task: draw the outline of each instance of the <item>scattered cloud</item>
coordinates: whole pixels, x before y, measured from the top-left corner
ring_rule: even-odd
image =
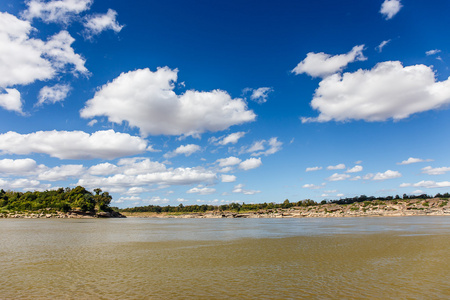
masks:
[[[424,159],[409,157],[408,159],[403,161],[399,163],[396,164],[401,165],[406,165],[414,163],[426,162],[430,162],[434,160],[430,159]]]
[[[448,172],[450,172],[450,167],[444,167],[432,168],[431,166],[427,166],[427,167],[422,168],[422,173],[430,175],[442,175]]]
[[[192,188],[185,193],[187,193],[191,194],[208,195],[212,194],[216,192],[216,189],[212,188],[202,187],[194,187],[196,188]]]
[[[247,88],[243,90],[243,94],[251,93],[250,98],[250,100],[257,102],[259,104],[266,103],[270,92],[273,92],[273,88],[269,87],[262,87],[257,89]]]
[[[437,82],[432,68],[424,65],[416,65],[405,67],[398,61],[379,62],[372,70],[359,70],[353,73],[336,74],[323,79],[316,90],[311,106],[321,112],[317,118],[302,118],[302,122],[327,122],[333,120],[338,121],[363,120],[371,122],[378,121],[385,121],[389,119],[400,120],[408,117],[412,114],[434,109],[441,108],[450,103],[450,78],[445,81]]]
[[[316,189],[320,189],[323,188],[324,185],[318,186],[320,185],[309,184],[305,184],[301,187],[303,188],[314,189],[312,190]]]
[[[377,51],[381,53],[383,49],[391,40],[385,40],[383,41],[376,47]]]
[[[402,174],[397,171],[388,170],[383,173],[378,173],[373,176],[372,180],[380,181],[384,180],[397,178],[402,177]]]
[[[331,181],[342,181],[347,179],[351,177],[351,176],[347,174],[343,174],[335,173],[334,174],[327,178],[326,179],[326,180]]]
[[[125,121],[132,127],[138,127],[143,135],[178,135],[195,136],[208,131],[215,132],[227,129],[231,126],[254,121],[256,116],[252,111],[247,109],[247,105],[243,99],[232,99],[226,91],[216,90],[209,92],[201,92],[190,89],[181,95],[177,95],[174,91],[178,70],[172,70],[166,66],[152,73],[148,68],[123,73],[111,82],[104,85],[97,91],[92,99],[88,100],[85,107],[80,112],[82,118],[92,118],[98,116],[106,116],[110,122],[120,124]]]
[[[24,159],[4,159],[0,160],[0,174],[4,174],[23,175],[32,172],[36,171],[36,170],[38,166],[35,160],[28,158]]]
[[[306,172],[317,171],[322,169],[322,167],[317,166],[315,167],[307,167],[305,171]]]
[[[221,178],[222,182],[227,182],[227,183],[231,182],[235,182],[236,180],[236,176],[232,175],[223,174],[222,176],[221,174]]]
[[[261,158],[250,158],[244,161],[239,164],[239,168],[243,170],[248,170],[257,168],[261,166],[262,164]]]
[[[360,172],[364,169],[363,168],[361,165],[358,165],[354,166],[354,167],[347,170],[346,172],[349,173],[355,173]]]
[[[317,53],[312,52],[308,53],[306,58],[297,65],[292,71],[296,75],[300,74],[305,73],[313,77],[323,77],[323,78],[335,73],[340,72],[350,63],[356,61],[363,61],[367,59],[362,52],[364,49],[364,45],[359,45],[354,47],[349,53],[332,56],[323,52]]]
[[[402,7],[400,0],[385,0],[382,4],[380,11],[380,13],[384,16],[386,20],[392,19],[400,10]]]
[[[235,144],[239,141],[238,140],[245,136],[246,132],[237,132],[229,134],[229,135],[222,138],[218,141],[214,141],[212,142],[216,142],[217,145],[221,145],[223,146],[229,144]]]
[[[28,8],[22,13],[22,17],[28,20],[33,20],[31,19],[37,18],[47,23],[60,23],[67,24],[77,15],[85,11],[89,10],[93,0],[54,0],[48,1],[34,0],[30,0],[26,2]]]
[[[327,167],[327,170],[339,170],[344,169],[346,168],[345,164],[341,164],[343,163],[333,166],[331,165]]]
[[[434,55],[441,52],[441,50],[437,49],[432,50],[426,51],[426,55],[429,56]]]
[[[44,171],[39,173],[37,177],[37,179],[47,181],[57,181],[66,180],[69,178],[76,178],[82,176],[86,170],[84,166],[82,165],[61,165],[63,166],[58,166]]]
[[[66,84],[56,84],[56,85],[49,87],[51,86],[45,86],[41,89],[39,93],[37,105],[40,106],[46,103],[51,104],[62,101],[66,98],[68,94],[71,89],[70,85]]]
[[[261,192],[258,190],[249,190],[243,189],[244,185],[242,184],[237,184],[232,191],[234,193],[241,193],[245,195],[253,195]]]
[[[0,107],[10,111],[14,111],[20,114],[23,114],[22,107],[22,102],[20,92],[18,91],[19,90],[6,88],[3,93],[0,93]]]
[[[84,24],[85,28],[85,34],[87,38],[91,38],[95,35],[97,35],[106,30],[112,30],[117,33],[121,31],[124,26],[119,24],[116,19],[117,17],[117,12],[109,8],[106,14],[96,14],[88,16]]]
[[[198,145],[193,144],[190,144],[186,145],[182,145],[177,148],[173,151],[169,152],[164,155],[165,158],[168,158],[173,157],[179,155],[184,155],[187,157],[193,154],[193,153],[201,151],[201,147]]]
[[[62,159],[90,159],[95,158],[112,159],[124,156],[133,155],[145,152],[147,147],[147,142],[139,137],[130,136],[129,134],[116,132],[112,130],[102,131],[98,131],[91,134],[80,131],[54,131],[40,131],[28,134],[22,134],[10,131],[0,135],[0,149],[1,153],[24,155],[32,153],[40,153],[45,154]]]
[[[273,137],[267,141],[265,140],[255,141],[251,146],[247,147],[242,147],[239,153],[251,153],[251,156],[262,156],[262,155],[266,156],[271,155],[281,150],[282,148],[283,143],[279,141],[277,137]]]
[[[409,183],[403,183],[399,186],[402,187],[412,187],[431,188],[446,188],[450,187],[450,181],[434,182],[436,181],[425,181],[423,180],[421,181],[413,184]]]
[[[219,159],[216,161],[219,165],[221,167],[225,167],[239,165],[237,164],[241,163],[241,159],[240,159],[236,157],[231,156],[231,157],[220,159]]]

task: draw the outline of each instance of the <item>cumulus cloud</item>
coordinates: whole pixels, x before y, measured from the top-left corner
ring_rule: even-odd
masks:
[[[237,184],[232,191],[234,193],[241,193],[245,195],[253,195],[261,192],[258,190],[247,190],[243,188],[245,186],[242,184]]]
[[[50,86],[45,86],[41,89],[39,93],[37,105],[39,106],[42,105],[46,103],[53,104],[57,102],[63,101],[67,96],[71,88],[70,85],[64,84],[56,84],[56,85],[49,87]]]
[[[84,24],[86,37],[90,38],[95,35],[97,35],[106,30],[112,30],[117,33],[121,31],[124,26],[119,24],[116,19],[117,17],[117,12],[109,8],[106,14],[98,14],[92,15],[87,17]]]
[[[409,183],[403,183],[399,186],[402,187],[413,187],[432,188],[446,188],[450,187],[450,182],[448,181],[437,182],[433,181],[421,181],[413,184]]]
[[[359,45],[354,47],[349,53],[343,54],[333,56],[322,52],[318,53],[314,53],[312,52],[308,53],[306,58],[297,65],[292,71],[296,75],[300,74],[305,73],[313,77],[326,77],[330,75],[335,73],[340,72],[350,63],[356,61],[363,61],[367,59],[362,52],[364,49],[364,45]]]
[[[132,136],[128,134],[116,132],[112,130],[102,131],[98,131],[91,134],[80,131],[40,131],[28,134],[21,134],[10,131],[0,135],[0,150],[3,153],[24,155],[32,153],[41,153],[62,159],[90,159],[95,158],[112,159],[124,156],[133,155],[145,152],[147,148],[147,142],[141,138]]]
[[[396,164],[401,165],[406,165],[414,163],[427,162],[434,161],[431,159],[424,159],[409,157],[408,159],[403,161],[399,163]]]
[[[239,168],[243,170],[248,170],[257,168],[261,166],[262,164],[261,158],[250,158],[244,161],[239,164]]]
[[[354,166],[354,167],[347,170],[346,172],[349,173],[353,173],[360,172],[364,169],[363,168],[361,165],[358,165]]]
[[[24,159],[4,159],[0,160],[0,174],[6,174],[23,175],[30,172],[35,171],[38,166],[35,160],[28,158]]]
[[[77,15],[84,11],[89,10],[93,0],[58,0],[48,1],[34,0],[30,0],[26,2],[28,8],[21,14],[25,19],[30,20],[38,18],[47,23],[63,23],[67,24]]]
[[[169,152],[164,155],[165,158],[168,158],[173,157],[179,155],[185,155],[186,157],[191,155],[196,152],[201,151],[201,147],[198,145],[193,144],[190,144],[186,145],[182,145],[177,148],[173,151]]]
[[[373,176],[372,180],[379,181],[384,180],[397,178],[402,177],[401,173],[400,173],[397,171],[388,170],[383,173],[380,172],[378,173]]]
[[[386,40],[384,41],[383,41],[376,47],[377,51],[381,53],[383,49],[391,40]]]
[[[380,13],[384,16],[386,20],[392,19],[400,10],[402,7],[400,0],[385,0],[382,4],[380,11]]]
[[[265,140],[255,141],[251,146],[247,147],[242,147],[239,153],[252,153],[251,156],[263,156],[261,155],[267,156],[275,153],[281,150],[282,148],[283,143],[279,141],[278,141],[277,137],[273,137],[267,141]]]
[[[404,119],[415,113],[441,108],[450,103],[450,78],[445,81],[437,82],[432,68],[424,65],[417,65],[405,67],[398,61],[379,62],[372,70],[359,70],[353,73],[336,74],[323,79],[316,90],[311,104],[312,108],[321,112],[317,118],[302,118],[302,122],[325,122],[333,120],[338,121],[359,120],[372,121],[384,121],[391,118],[395,120]]]
[[[317,167],[307,167],[305,171],[306,172],[317,171],[322,169],[322,167],[321,167],[315,166]]]
[[[347,174],[343,174],[335,173],[334,174],[327,178],[326,179],[326,180],[331,181],[342,181],[347,179],[351,177],[351,176]]]
[[[117,172],[119,168],[115,165],[110,163],[102,163],[90,167],[88,171],[89,174],[96,175],[109,175],[113,174]]]
[[[240,162],[241,164],[241,159],[240,159],[236,157],[231,156],[231,157],[220,159],[219,159],[216,161],[219,165],[221,167],[226,167],[238,165]]]
[[[431,166],[427,166],[427,167],[422,168],[422,173],[430,175],[440,175],[444,174],[448,172],[450,172],[450,167],[444,167],[432,168]]]
[[[434,55],[441,52],[442,51],[438,49],[434,49],[432,50],[426,51],[426,54],[427,56]]]
[[[346,168],[345,164],[341,164],[343,163],[333,166],[331,165],[327,167],[327,170],[339,170],[344,169]]]
[[[83,165],[61,165],[63,166],[59,166],[52,168],[51,168],[39,173],[37,177],[39,180],[50,181],[56,181],[65,180],[69,178],[79,177],[79,176],[83,175],[86,169]]]
[[[201,187],[197,187],[189,189],[186,193],[193,194],[205,195],[209,195],[215,193],[216,191],[217,190],[213,188]]]
[[[217,142],[216,141],[216,145],[220,145],[235,144],[237,143],[239,139],[245,136],[246,132],[237,132],[229,134],[229,135],[222,138]]]
[[[3,93],[0,93],[0,106],[7,110],[14,111],[20,114],[23,114],[21,96],[19,91],[15,89],[12,89],[6,88]]]
[[[305,184],[301,187],[303,188],[314,189],[319,189],[323,188],[324,185],[320,186],[312,184]]]
[[[250,98],[250,100],[257,102],[259,104],[266,103],[270,92],[273,92],[273,88],[269,87],[262,87],[257,89],[248,88],[244,89],[243,92],[244,94],[251,93]]]
[[[32,179],[22,178],[10,180],[5,180],[0,178],[0,185],[1,185],[3,189],[8,190],[8,189],[13,190],[20,190],[18,189],[33,191],[37,190],[40,191],[50,189],[51,185],[49,184],[42,184],[40,181]]]
[[[168,66],[153,72],[147,68],[123,73],[111,82],[104,85],[96,92],[93,98],[87,101],[86,106],[80,111],[82,118],[91,118],[97,116],[106,116],[110,122],[121,124],[125,120],[130,126],[139,128],[142,135],[198,135],[207,131],[215,132],[227,129],[231,126],[253,121],[257,118],[253,111],[247,109],[246,103],[241,99],[232,99],[227,92],[219,90],[208,92],[202,92],[190,90],[179,96],[173,91],[177,77],[178,70],[171,70]]]
[[[236,176],[232,175],[223,174],[222,176],[221,174],[221,178],[222,182],[227,182],[225,183],[234,182],[236,181]]]

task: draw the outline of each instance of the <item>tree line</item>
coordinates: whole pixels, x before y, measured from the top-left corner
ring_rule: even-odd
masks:
[[[0,193],[0,207],[2,210],[15,211],[38,211],[44,209],[52,209],[57,211],[66,212],[72,210],[91,211],[95,210],[109,212],[112,208],[108,205],[110,205],[112,198],[108,192],[104,192],[100,189],[94,189],[94,193],[92,193],[81,186],[78,186],[72,189],[70,188],[61,188],[54,190],[27,192],[5,191],[1,188]]]

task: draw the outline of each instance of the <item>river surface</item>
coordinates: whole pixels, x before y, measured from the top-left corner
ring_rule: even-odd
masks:
[[[450,299],[450,216],[416,217],[342,218],[298,219],[148,219],[142,218],[114,219],[0,219],[0,299]]]

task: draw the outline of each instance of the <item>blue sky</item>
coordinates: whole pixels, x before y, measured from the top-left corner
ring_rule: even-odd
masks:
[[[82,185],[91,190],[98,187],[113,194],[115,206],[199,204],[223,204],[235,201],[249,203],[333,199],[364,194],[376,196],[449,192],[450,159],[448,155],[450,119],[449,21],[450,5],[448,1],[331,1],[104,1],[97,0],[21,1],[4,0],[0,4],[0,185],[5,190],[41,190]]]

